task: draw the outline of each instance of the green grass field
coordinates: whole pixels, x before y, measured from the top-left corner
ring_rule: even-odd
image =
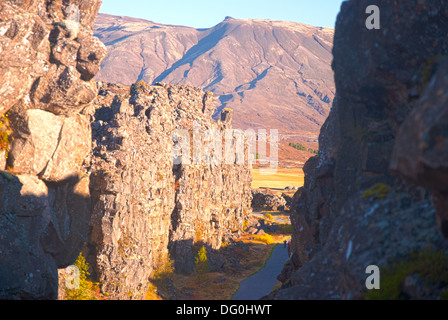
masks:
[[[285,169],[277,169],[275,174],[264,175],[259,169],[255,168],[252,171],[253,180],[252,183],[252,188],[256,189],[260,188],[283,189],[288,186],[291,187],[302,187],[304,183],[304,174],[301,168]]]

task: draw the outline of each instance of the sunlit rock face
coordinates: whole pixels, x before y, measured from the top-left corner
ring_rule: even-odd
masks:
[[[163,84],[152,86],[140,82],[133,85],[130,90],[120,86],[103,84],[96,111],[96,120],[93,124],[93,151],[91,160],[92,198],[93,210],[91,224],[92,228],[87,245],[86,254],[93,268],[95,278],[101,283],[103,292],[113,299],[141,299],[145,296],[150,276],[169,258],[173,260],[176,272],[188,274],[194,271],[194,245],[202,244],[211,249],[220,249],[223,240],[237,237],[251,211],[251,174],[248,162],[237,163],[236,158],[229,162],[207,161],[206,153],[207,143],[197,146],[194,139],[205,137],[207,130],[213,130],[223,142],[226,130],[232,130],[230,121],[216,121],[211,118],[211,112],[215,107],[212,95],[194,87]],[[188,153],[191,157],[188,163],[174,161],[174,146],[183,139],[187,139]],[[213,151],[217,154],[226,150],[224,143]],[[192,155],[200,151],[200,161],[196,162]],[[121,94],[112,94],[113,89]],[[243,156],[247,157],[247,148]]]

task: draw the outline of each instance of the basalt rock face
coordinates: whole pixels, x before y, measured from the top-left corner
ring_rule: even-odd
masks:
[[[92,202],[91,231],[86,249],[87,258],[93,268],[93,274],[112,299],[141,299],[145,296],[150,276],[169,257],[173,260],[176,272],[189,273],[194,270],[194,244],[203,244],[212,249],[219,249],[223,239],[236,236],[250,210],[251,198],[251,174],[247,164],[236,164],[236,159],[227,164],[191,160],[190,164],[172,160],[175,147],[187,142],[189,155],[190,146],[194,146],[194,157],[199,149],[195,138],[202,137],[205,142],[207,130],[214,130],[224,137],[225,129],[231,129],[228,115],[224,116],[222,121],[216,121],[211,118],[214,108],[213,95],[192,87],[161,84],[152,86],[140,82],[133,85],[128,93],[123,86],[104,84],[101,89],[92,129],[93,133],[93,153],[90,161]],[[216,154],[223,150],[219,148],[213,149]],[[202,148],[202,156],[208,153]],[[207,148],[207,142],[201,147]]]
[[[58,290],[57,269],[71,265],[78,255],[87,237],[90,209],[89,178],[81,167],[91,148],[90,114],[93,100],[97,95],[95,82],[91,81],[107,51],[100,41],[93,37],[92,28],[101,0],[76,1],[23,1],[9,0],[0,2],[0,115],[8,113],[12,132],[7,163],[8,171],[1,171],[0,186],[2,196],[0,202],[0,299],[56,299]]]
[[[93,37],[92,28],[101,1],[97,0],[83,1],[78,0],[68,1],[22,1],[10,0],[3,1],[0,8],[1,24],[0,30],[2,51],[2,63],[0,68],[2,83],[0,95],[2,103],[0,111],[3,114],[16,104],[22,101],[24,109],[41,109],[60,114],[66,114],[73,110],[84,109],[96,95],[90,82],[83,81],[94,76],[99,69],[100,64],[106,53],[105,48],[100,41]]]
[[[400,128],[391,161],[391,170],[411,182],[428,188],[431,192],[436,210],[438,222],[444,236],[448,238],[448,139],[448,98],[447,94],[448,86],[448,61],[445,57],[445,61],[434,61],[434,69],[439,70],[430,82],[420,101]]]
[[[446,200],[446,124],[446,65],[437,63],[440,57],[448,53],[447,25],[448,17],[448,5],[440,1],[423,2],[416,1],[344,1],[337,21],[333,51],[336,88],[335,102],[328,118],[321,130],[319,155],[309,160],[305,166],[305,185],[296,193],[292,206],[291,220],[293,225],[292,254],[279,278],[283,283],[282,289],[269,295],[275,299],[352,299],[363,298],[366,291],[366,268],[370,265],[386,266],[392,261],[400,261],[409,257],[410,252],[422,250],[429,245],[441,250],[447,246],[436,220],[436,206],[439,224],[446,234],[446,210],[443,205]],[[365,25],[366,17],[365,8],[376,3],[381,10],[381,30],[368,30]],[[443,288],[433,291],[431,298],[437,298]],[[439,73],[431,79],[438,67]]]

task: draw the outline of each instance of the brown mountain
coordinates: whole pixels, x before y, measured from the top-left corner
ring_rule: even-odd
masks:
[[[329,114],[335,91],[333,73],[331,69],[333,29],[315,27],[298,23],[267,20],[244,20],[228,18],[210,29],[198,29],[182,26],[164,25],[141,19],[99,14],[95,26],[95,35],[103,41],[109,50],[108,56],[104,59],[97,80],[129,85],[140,80],[150,84],[157,82],[193,85],[212,92],[217,99],[217,114],[225,107],[234,109],[233,128],[250,128],[279,129],[282,138],[280,158],[285,159],[285,155],[292,154],[290,158],[303,162],[309,156],[306,152],[297,158],[297,151],[288,146],[288,142],[302,143],[307,147],[318,149],[317,136],[321,126]]]

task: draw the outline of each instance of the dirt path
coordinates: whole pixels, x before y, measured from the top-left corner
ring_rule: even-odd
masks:
[[[270,258],[263,269],[246,279],[240,282],[240,289],[236,292],[232,298],[232,300],[257,300],[270,293],[275,285],[278,283],[277,277],[281,272],[286,260],[288,259],[287,248],[284,248],[284,244],[278,244],[274,249]]]

